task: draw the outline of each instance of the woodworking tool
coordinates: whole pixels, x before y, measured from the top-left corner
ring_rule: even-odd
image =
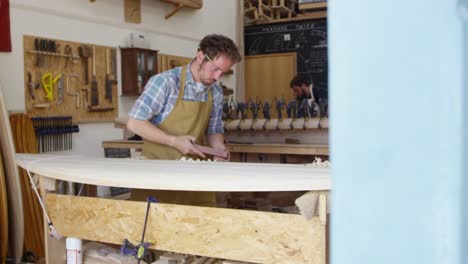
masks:
[[[284,98],[280,99],[277,99],[275,96],[274,100],[276,107],[276,108],[278,115],[278,119],[282,119],[282,112],[285,107]]]
[[[74,74],[73,74],[68,75],[68,76],[66,84],[67,88],[66,88],[68,97],[69,96],[74,96],[75,98],[76,108],[79,109],[80,105],[80,94],[78,86],[79,76]],[[70,92],[70,87],[69,80],[71,79],[75,79],[75,87],[74,92]]]
[[[301,117],[297,112],[297,102],[295,100],[291,100],[287,105],[286,107],[287,111],[287,115],[289,119],[290,118],[296,119],[297,117]]]
[[[58,97],[57,105],[59,105],[63,103],[64,97],[64,86],[63,88],[64,82],[63,78],[67,78],[65,74],[63,74],[59,81],[57,85]],[[68,78],[67,81],[68,82]],[[68,85],[68,83],[66,84]]]
[[[197,144],[193,141],[190,142],[198,149],[198,150],[204,154],[212,155],[213,156],[220,157],[225,159],[228,157],[228,153],[226,151],[214,149],[214,148],[207,147],[200,145]]]
[[[52,73],[47,73],[42,76],[42,82],[43,88],[46,94],[46,96],[45,96],[49,101],[53,101],[53,95],[54,95],[53,91],[53,87],[61,77],[61,76],[62,75],[58,74],[54,77],[52,77]]]
[[[79,128],[77,124],[72,124],[72,116],[54,116],[52,117],[35,117],[31,118],[33,122],[38,143],[38,148],[40,153],[54,151],[59,151],[70,150],[72,147],[72,139],[71,134],[79,132]]]
[[[147,225],[147,221],[149,213],[151,203],[157,203],[157,201],[154,197],[148,196],[147,199],[147,207],[146,209],[144,225],[142,234],[141,243],[136,245],[132,244],[128,239],[125,239],[123,244],[121,247],[121,254],[127,256],[131,255],[135,256],[136,260],[137,258],[139,264],[141,260],[147,256],[151,254],[148,250],[148,247],[154,243],[148,242],[144,242],[145,234]]]
[[[307,99],[303,99],[299,102],[299,106],[297,112],[297,116],[300,118],[310,117],[310,108]]]
[[[320,111],[320,117],[328,117],[328,99],[324,98],[320,98],[318,103]]]
[[[114,107],[100,107],[88,106],[87,111],[90,112],[106,112],[113,111],[114,109]]]
[[[112,88],[114,84],[117,84],[117,82],[115,79],[111,79],[110,76],[110,69],[108,55],[109,57],[108,51],[109,51],[106,47],[106,69],[105,86],[106,84],[105,91],[105,98],[108,99],[112,104]]]
[[[30,72],[27,73],[28,79],[28,89],[31,96],[32,100],[35,100],[34,87],[35,86],[33,82],[32,81],[32,77]]]
[[[257,119],[258,118],[258,114],[261,103],[261,102],[258,97],[257,97],[255,101],[254,102],[251,98],[249,101],[250,101],[250,109],[252,113],[252,117],[253,119]]]
[[[90,56],[90,47],[85,45],[81,46],[78,48],[79,56],[83,58],[83,64],[84,68],[83,72],[84,76],[85,85],[87,85],[89,84],[88,71],[88,59]]]
[[[72,64],[73,59],[73,55],[71,46],[67,45],[66,44],[64,50],[65,60],[65,64],[64,68],[66,69],[69,62],[71,65],[71,73],[73,70],[73,62]]]
[[[247,118],[247,110],[248,106],[247,104],[242,102],[238,102],[237,105],[237,115],[238,117],[240,112],[240,116],[242,120],[246,118]]]
[[[36,60],[35,64],[37,67],[41,67],[42,66],[41,64],[39,52],[40,50],[40,40],[39,38],[35,38],[34,41],[34,49],[36,53]]]
[[[112,70],[112,74],[114,77],[115,80],[116,78],[116,73],[117,71],[116,66],[117,68],[116,61],[116,52],[115,48],[112,48],[111,51],[111,58]]]
[[[231,119],[235,119],[237,118],[236,114],[237,116],[236,103],[234,101],[233,97],[231,97],[229,101],[229,109],[228,118]]]
[[[266,120],[270,120],[270,103],[268,101],[264,101],[266,102],[262,105],[262,111],[263,115]]]
[[[94,106],[99,104],[98,83],[97,82],[96,75],[95,55],[96,56],[95,48],[93,45],[93,76],[91,82],[91,105]]]

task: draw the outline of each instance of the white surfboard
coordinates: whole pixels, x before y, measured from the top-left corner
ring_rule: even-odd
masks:
[[[82,156],[58,156],[39,154],[16,154],[16,162],[20,167],[40,175],[56,179],[81,183],[106,186],[148,189],[192,191],[227,191],[231,192],[242,191],[300,191],[331,190],[330,172],[328,168],[318,168],[306,165],[273,164],[259,163],[211,162],[192,162],[182,161],[115,159],[111,158],[93,158]]]

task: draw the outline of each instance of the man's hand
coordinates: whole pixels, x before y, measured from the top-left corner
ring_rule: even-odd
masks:
[[[184,155],[190,155],[192,154],[197,155],[203,158],[207,157],[195,147],[192,142],[196,141],[194,140],[196,139],[192,136],[186,135],[182,136],[172,136],[168,144],[168,145],[174,148]]]
[[[231,157],[230,154],[229,150],[225,147],[221,150],[224,151],[226,154],[226,158],[221,157],[217,156],[214,156],[213,159],[215,161],[229,161]]]
[[[209,134],[207,135],[207,139],[208,145],[217,150],[221,150],[225,152],[227,157],[227,158],[220,157],[216,156],[214,156],[213,160],[218,161],[229,161],[230,159],[230,155],[229,151],[226,146],[224,142],[224,138],[223,134],[217,133],[213,134]]]

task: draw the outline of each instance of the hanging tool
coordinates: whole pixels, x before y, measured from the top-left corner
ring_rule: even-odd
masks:
[[[86,110],[88,106],[88,90],[87,88],[83,88],[81,89],[83,96],[83,110]]]
[[[146,231],[148,217],[151,203],[156,203],[157,201],[154,197],[148,196],[147,199],[147,205],[143,230],[142,237],[140,242],[142,243],[135,245],[134,245],[127,239],[125,239],[123,244],[121,247],[121,254],[127,256],[131,255],[135,256],[136,259],[138,259],[138,264],[139,264],[141,260],[150,255],[150,253],[148,250],[149,246],[153,244],[154,243],[148,242],[144,242],[145,235]]]
[[[88,107],[87,111],[90,112],[104,112],[113,111],[114,109],[114,107],[100,107],[88,106]]]
[[[106,69],[105,86],[106,84],[105,91],[105,98],[108,99],[112,104],[112,88],[114,84],[117,84],[117,82],[114,78],[114,80],[110,79],[110,70],[109,61],[110,63],[108,56],[111,55],[107,52],[109,51],[106,47],[105,52],[106,50]]]
[[[301,118],[311,117],[310,111],[310,107],[307,99],[303,99],[300,104],[299,107],[298,113],[298,117]]]
[[[52,73],[47,73],[43,75],[41,80],[42,82],[43,88],[46,94],[46,96],[45,96],[49,101],[53,101],[54,98],[53,87],[61,77],[60,73],[59,75],[58,73],[55,77],[52,77]]]
[[[31,96],[32,100],[35,100],[35,96],[34,89],[35,86],[33,82],[32,81],[32,77],[30,72],[27,73],[28,77],[28,89]]]
[[[41,82],[42,73],[41,72],[37,72],[36,70],[35,75],[35,84],[34,88],[36,89],[41,88],[42,83]]]
[[[58,82],[57,87],[57,93],[58,97],[57,104],[58,105],[62,104],[64,99],[64,86],[63,88],[64,83],[64,79],[68,78],[67,77],[64,73]]]
[[[291,100],[287,105],[286,107],[287,113],[288,118],[291,118],[296,119],[298,116],[297,109],[297,102],[295,100]],[[298,117],[303,117],[304,116],[300,116]]]
[[[270,103],[268,101],[264,101],[266,102],[262,105],[262,111],[263,115],[266,120],[270,120],[271,116],[270,113]]]
[[[72,65],[73,58],[72,47],[67,44],[66,46],[65,44],[64,50],[65,60],[65,64],[64,68],[66,69],[69,63],[71,64],[71,71],[73,71],[73,63]]]
[[[247,104],[242,102],[238,102],[237,107],[237,114],[239,117],[239,112],[242,120],[243,120],[247,118],[247,110],[248,106]]]
[[[66,88],[68,97],[69,96],[74,96],[75,98],[76,108],[79,109],[80,107],[80,93],[78,87],[79,76],[75,74],[70,74],[67,79],[67,83],[66,84],[67,88]],[[70,87],[69,80],[71,79],[75,79],[75,87],[74,92],[70,92]]]
[[[282,119],[282,112],[285,107],[285,105],[284,98],[280,99],[278,99],[275,97],[274,96],[274,101],[275,103],[278,116],[277,115],[278,119]]]
[[[91,83],[91,104],[92,106],[100,104],[99,103],[98,85],[97,81],[96,76],[96,71],[95,58],[96,54],[95,52],[95,48],[93,45],[93,75]]]
[[[229,103],[228,118],[231,119],[237,119],[237,114],[236,103],[234,101],[233,97],[231,97]]]
[[[40,51],[40,40],[39,38],[35,38],[34,41],[34,49],[36,53],[36,60],[35,64],[37,67],[41,67],[42,66],[41,63],[39,51]]]
[[[43,39],[40,39],[39,44],[40,45],[39,48],[41,52],[41,66],[47,66],[48,68],[48,62],[47,58],[44,58],[44,56],[46,53],[48,48],[47,44],[47,40]]]
[[[257,119],[258,117],[259,108],[260,108],[259,98],[257,96],[255,103],[251,98],[249,99],[250,109],[252,113],[252,117],[253,119]]]
[[[112,75],[116,81],[117,78],[117,73],[116,66],[117,68],[116,61],[116,50],[117,49],[113,48],[111,50],[111,57],[112,71]]]
[[[89,84],[88,71],[88,59],[90,56],[90,47],[85,45],[82,46],[80,46],[78,50],[79,54],[79,56],[83,58],[83,62],[84,70],[83,70],[85,86]]]

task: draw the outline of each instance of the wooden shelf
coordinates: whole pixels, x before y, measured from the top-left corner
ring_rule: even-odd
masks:
[[[33,50],[28,50],[27,52],[29,53],[43,55],[50,56],[61,57],[75,59],[79,59],[82,58],[78,55],[68,55],[59,53],[49,52]]]

